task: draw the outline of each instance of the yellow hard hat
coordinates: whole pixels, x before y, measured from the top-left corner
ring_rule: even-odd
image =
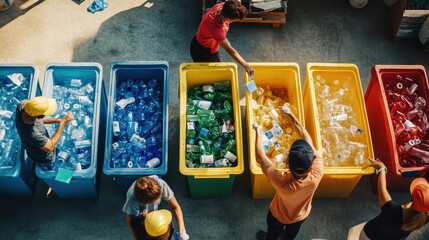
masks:
[[[56,100],[52,98],[48,98],[41,96],[37,97],[35,97],[29,100],[24,107],[24,109],[26,113],[33,117],[37,116],[54,114],[56,112],[57,108]]]
[[[161,236],[167,232],[169,228],[169,226],[172,220],[172,215],[170,211],[163,209],[161,210],[153,211],[147,214],[146,219],[145,217],[144,223],[146,231],[150,236],[155,237]]]

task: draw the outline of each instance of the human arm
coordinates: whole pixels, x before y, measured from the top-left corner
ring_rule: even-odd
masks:
[[[288,107],[284,106],[283,106],[281,110],[282,113],[286,115],[289,115],[296,129],[298,134],[310,145],[314,153],[317,157],[322,158],[319,154],[316,148],[314,147],[312,139],[308,132],[302,125],[293,113]]]
[[[180,239],[182,240],[186,240],[189,239],[189,236],[187,235],[185,225],[182,211],[180,206],[177,201],[178,200],[174,197],[171,198],[171,199],[167,201],[170,206],[172,209],[176,220],[178,225],[178,231],[180,235]]]
[[[382,170],[381,170],[378,175],[377,187],[378,193],[379,205],[381,208],[384,204],[392,199],[388,191],[387,192],[386,177],[386,171]],[[370,166],[374,167],[377,170],[385,168],[385,164],[378,159],[374,160],[375,159],[367,158],[370,162]]]
[[[267,171],[269,167],[273,166],[272,162],[270,160],[267,156],[264,149],[262,142],[262,137],[260,136],[261,128],[259,125],[255,124],[254,123],[253,127],[256,132],[255,150],[256,160],[259,163],[264,174],[265,175],[267,175]]]
[[[48,124],[59,123],[61,122],[61,119],[57,118],[43,118],[42,120],[44,124]]]
[[[245,71],[250,75],[248,76],[253,77],[254,71],[254,69],[247,63],[230,43],[226,37],[224,40],[219,43],[219,44],[231,57],[235,61],[245,68]]]
[[[126,218],[126,222],[130,232],[132,234],[133,238],[133,239],[137,239],[137,237],[133,227],[132,222],[134,218],[135,217],[127,214],[125,214]]]
[[[65,125],[73,119],[73,115],[70,111],[68,114],[63,117],[60,121],[58,128],[51,138],[47,140],[46,144],[42,147],[40,148],[45,151],[50,152],[54,150],[62,134]]]

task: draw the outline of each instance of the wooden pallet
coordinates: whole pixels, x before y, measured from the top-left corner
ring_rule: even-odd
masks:
[[[257,23],[272,24],[273,29],[274,28],[279,28],[281,24],[285,24],[286,23],[286,19],[287,7],[283,10],[263,11],[252,7],[249,11],[249,13],[246,18],[241,21],[241,22],[246,23]],[[203,0],[202,5],[202,15],[203,15],[214,5],[216,1],[214,0]],[[245,3],[243,0],[243,5],[247,6],[249,2]]]
[[[426,19],[429,15],[429,10],[414,10],[406,9],[407,1],[405,0],[401,0],[396,4],[390,7],[390,12],[392,25],[392,29],[393,37],[394,41],[398,41],[400,39],[413,39],[417,38],[420,28]]]

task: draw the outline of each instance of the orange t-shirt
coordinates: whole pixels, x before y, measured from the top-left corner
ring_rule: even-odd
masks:
[[[229,29],[229,22],[219,22],[216,16],[218,9],[223,7],[224,2],[222,2],[213,6],[203,17],[196,34],[196,38],[199,43],[203,46],[211,49],[211,53],[217,52],[219,48],[219,43],[226,39],[226,35]]]
[[[291,224],[305,219],[309,214],[311,210],[311,204],[314,193],[323,176],[323,161],[320,157],[316,157],[313,163],[308,176],[305,179],[299,180],[292,177],[291,173],[283,173],[279,171],[274,167],[267,168],[267,177],[269,181],[274,187],[276,189],[276,193],[270,205],[270,209],[273,215],[276,219],[284,224]]]

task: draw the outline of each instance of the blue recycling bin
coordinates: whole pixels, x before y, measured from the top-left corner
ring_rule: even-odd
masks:
[[[109,97],[107,115],[105,154],[103,169],[104,174],[114,177],[115,183],[120,187],[121,191],[125,193],[134,181],[142,176],[153,175],[157,175],[161,177],[167,173],[168,161],[168,82],[169,66],[167,62],[163,61],[133,61],[129,62],[114,62],[111,66]],[[155,167],[149,167],[143,163],[151,157],[144,156],[146,152],[137,153],[139,154],[131,153],[135,156],[138,155],[142,157],[143,164],[137,165],[126,161],[125,165],[115,166],[113,153],[115,144],[117,145],[118,137],[113,135],[113,121],[115,117],[115,104],[122,99],[118,96],[119,86],[127,81],[130,86],[135,85],[143,85],[154,79],[157,81],[159,91],[158,95],[159,103],[162,107],[162,119],[158,119],[158,124],[162,123],[162,138],[161,135],[158,144],[158,151],[160,163]],[[152,116],[144,111],[145,119],[140,121],[143,125]],[[135,91],[137,94],[142,92],[142,87]],[[136,113],[126,107],[128,113],[131,111],[135,116]],[[146,103],[150,100],[146,99],[138,102],[146,101]],[[125,158],[130,153],[124,153]]]
[[[28,99],[41,94],[39,82],[39,71],[36,66],[29,64],[0,64],[0,110],[13,112],[13,114],[10,119],[14,124],[5,126],[3,116],[0,116],[0,131],[2,131],[2,136],[0,142],[2,147],[0,157],[0,196],[33,196],[37,180],[34,173],[34,162],[27,158],[24,150],[18,137],[9,152],[6,151],[4,145],[12,135],[18,136],[16,130],[14,123],[16,102],[13,102],[12,98],[17,101]],[[23,77],[22,84],[18,86],[8,77],[13,74],[21,74]],[[3,164],[7,155],[9,157],[8,164]],[[8,154],[12,152],[15,154]],[[13,94],[17,92],[19,94]]]
[[[57,96],[53,96],[54,88],[73,83],[79,82],[82,86],[91,85],[91,95],[94,91],[94,100],[91,106],[84,107],[92,109],[92,126],[91,139],[91,143],[86,153],[90,153],[90,158],[89,165],[76,170],[68,183],[56,180],[57,175],[57,171],[53,170],[44,170],[36,165],[36,175],[46,183],[60,199],[93,199],[98,197],[98,184],[97,163],[98,159],[102,159],[104,142],[106,108],[107,104],[103,81],[102,66],[98,63],[52,63],[47,66],[45,74],[42,95],[46,97],[50,97],[61,98]],[[78,119],[78,110],[74,109],[74,106],[67,110],[74,113],[74,119]],[[60,108],[65,108],[65,106],[59,106],[57,116]],[[64,117],[62,114],[56,117]],[[70,121],[66,128],[72,123]],[[50,132],[51,137],[54,132]]]

